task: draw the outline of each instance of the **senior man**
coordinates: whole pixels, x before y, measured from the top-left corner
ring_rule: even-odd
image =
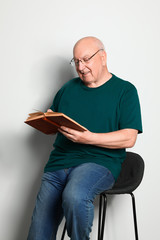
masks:
[[[75,45],[73,51],[73,58],[71,62],[75,67],[79,77],[73,79],[68,82],[59,90],[54,99],[53,104],[48,111],[62,112],[81,124],[86,127],[87,131],[81,132],[62,126],[59,130],[54,145],[54,150],[51,152],[49,160],[45,167],[40,190],[38,194],[35,208],[33,214],[28,240],[55,240],[58,227],[64,215],[65,216],[67,225],[67,232],[71,240],[88,240],[90,235],[94,214],[94,207],[93,202],[96,196],[105,190],[112,188],[120,172],[122,163],[126,156],[125,149],[133,147],[136,141],[137,134],[142,132],[140,106],[137,91],[133,84],[127,81],[121,79],[109,72],[106,63],[107,57],[105,49],[102,42],[98,39],[94,37],[86,37],[79,40]]]

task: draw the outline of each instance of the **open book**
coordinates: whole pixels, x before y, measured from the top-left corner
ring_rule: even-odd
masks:
[[[30,113],[28,118],[26,119],[25,123],[46,134],[53,134],[57,133],[59,127],[62,126],[68,127],[79,131],[83,131],[87,130],[86,128],[82,126],[78,123],[64,114],[63,113],[53,112],[45,112],[47,113],[40,112],[36,112],[34,113]]]

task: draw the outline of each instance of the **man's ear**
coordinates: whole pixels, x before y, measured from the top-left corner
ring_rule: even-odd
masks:
[[[104,51],[102,51],[101,56],[102,61],[102,65],[105,66],[107,61],[107,53]]]

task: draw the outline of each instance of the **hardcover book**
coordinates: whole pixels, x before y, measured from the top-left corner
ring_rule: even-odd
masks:
[[[70,128],[80,131],[84,131],[87,130],[87,129],[72,119],[66,115],[62,113],[56,112],[45,112],[47,113],[40,112],[36,112],[34,113],[30,113],[28,118],[26,119],[25,123],[42,132],[46,134],[53,134],[57,133],[58,129],[60,126],[64,126]]]

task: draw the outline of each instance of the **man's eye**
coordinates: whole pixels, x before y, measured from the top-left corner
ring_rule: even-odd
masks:
[[[88,58],[84,58],[83,61],[85,62],[89,62],[90,59]]]

